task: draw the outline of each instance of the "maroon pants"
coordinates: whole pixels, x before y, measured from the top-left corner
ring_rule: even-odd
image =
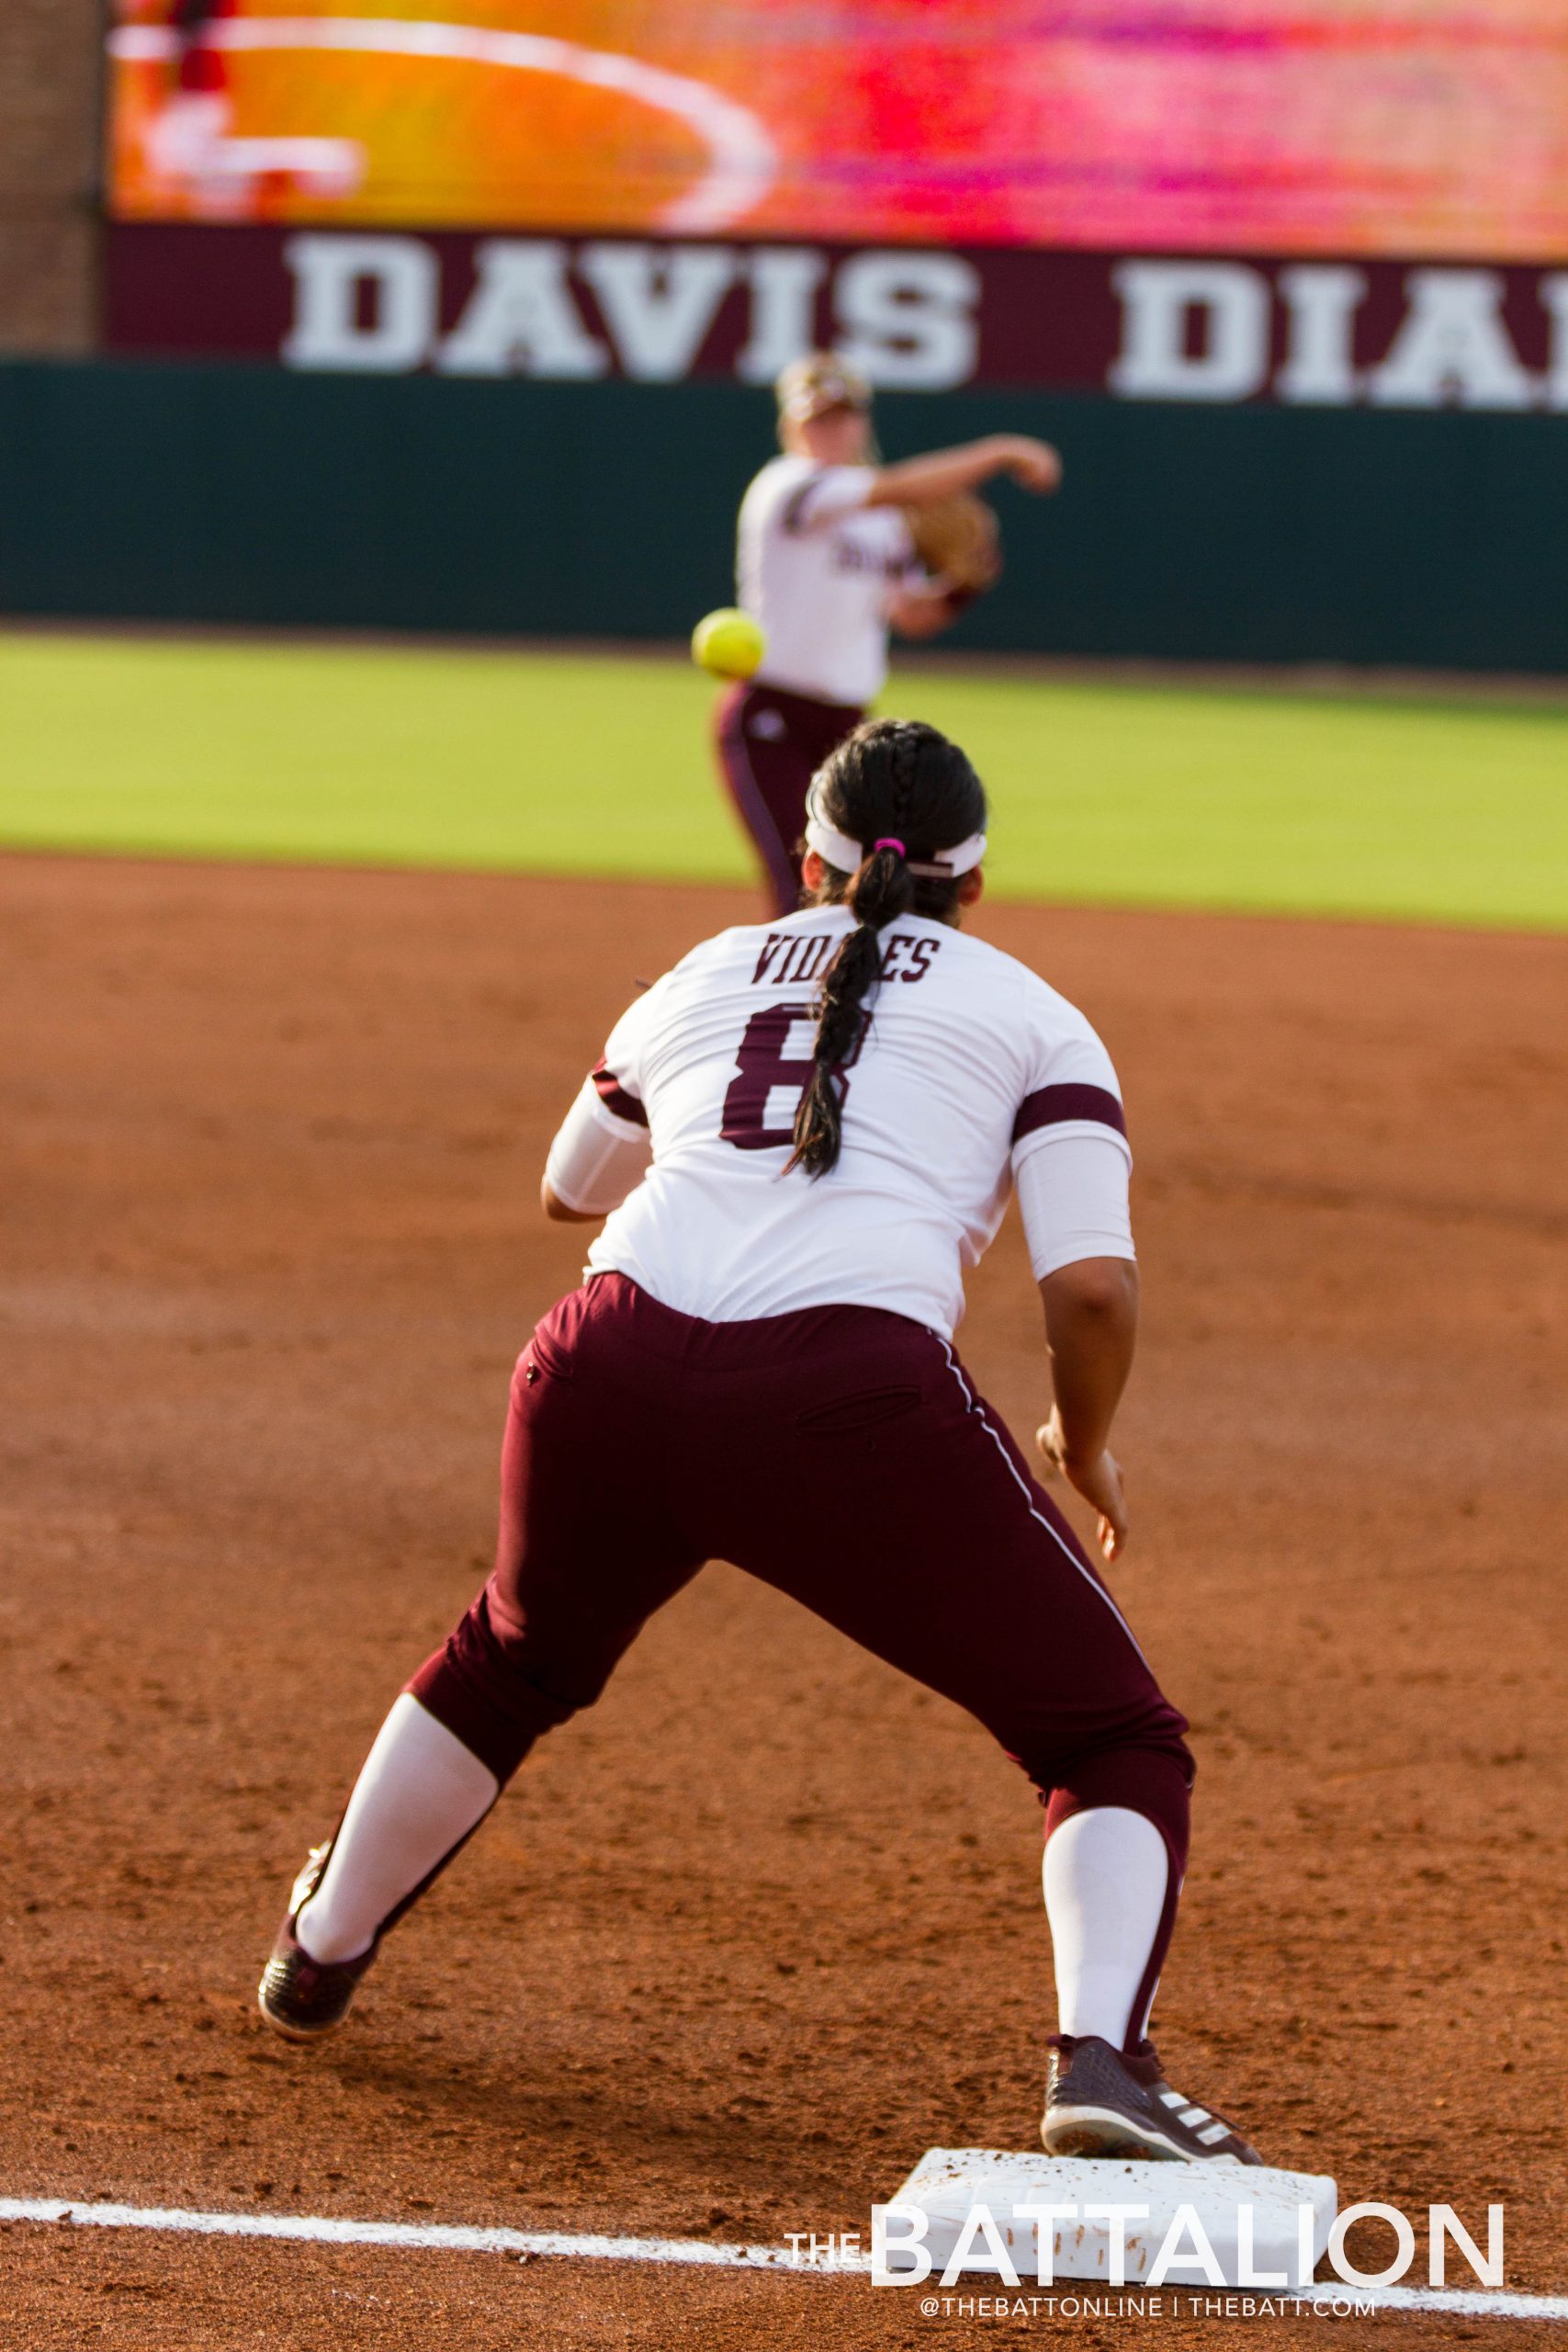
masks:
[[[716,739],[721,772],[743,823],[757,847],[775,913],[782,916],[796,910],[801,893],[801,846],[807,788],[818,767],[865,715],[859,707],[835,705],[767,685],[741,684],[728,689],[716,707]]]
[[[832,1306],[727,1326],[692,1319],[661,1306],[623,1275],[603,1274],[562,1300],[538,1326],[516,1369],[503,1449],[497,1566],[474,1604],[408,1688],[504,1782],[541,1734],[595,1701],[642,1623],[714,1557],[725,1558],[801,1602],[869,1650],[971,1712],[1024,1769],[1047,1802],[1047,1827],[1087,1806],[1127,1806],[1154,1821],[1171,1861],[1166,1923],[1150,1964],[1149,1992],[1165,1950],[1186,1858],[1191,1759],[1181,1737],[1187,1724],[1165,1698],[1103,1584],[996,1415],[976,1395],[947,1344],[911,1320],[869,1307]]]

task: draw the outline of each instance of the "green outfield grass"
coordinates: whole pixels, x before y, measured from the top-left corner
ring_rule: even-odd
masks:
[[[324,645],[160,641],[23,633],[0,637],[0,842],[17,847],[733,880],[750,873],[748,853],[715,786],[705,736],[712,687],[675,660]],[[1568,707],[931,674],[898,679],[886,707],[931,718],[968,747],[994,797],[992,886],[1014,898],[1402,918],[1544,929],[1568,928]]]

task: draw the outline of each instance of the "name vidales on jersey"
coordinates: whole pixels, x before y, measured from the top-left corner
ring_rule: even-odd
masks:
[[[951,1336],[963,1313],[963,1278],[995,1237],[1015,1173],[1031,1155],[1073,1135],[1113,1143],[1123,1201],[1128,1158],[1120,1091],[1107,1051],[1079,1012],[1018,960],[945,924],[911,915],[881,933],[881,972],[855,1051],[841,1070],[843,1144],[838,1164],[819,1179],[786,1168],[795,1114],[811,1072],[816,985],[853,917],[836,907],[812,909],[773,926],[733,929],[700,945],[638,999],[617,1024],[591,1081],[592,1117],[611,1133],[651,1150],[651,1166],[609,1218],[590,1253],[589,1272],[622,1271],[665,1305],[701,1319],[728,1323],[836,1303],[879,1306]]]

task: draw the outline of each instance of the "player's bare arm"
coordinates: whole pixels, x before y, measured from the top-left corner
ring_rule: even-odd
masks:
[[[1055,492],[1063,477],[1059,453],[1046,442],[1024,435],[997,435],[877,468],[864,502],[869,506],[917,506],[972,492],[1000,475],[1038,494]]]
[[[1108,1448],[1113,1419],[1132,1366],[1137,1331],[1139,1288],[1136,1263],[1122,1258],[1094,1258],[1064,1266],[1041,1281],[1055,1396],[1053,1411],[1035,1437],[1048,1476],[1063,1475],[1098,1512],[1098,1540],[1107,1561],[1115,1561],[1125,1545],[1128,1525],[1120,1466]]]

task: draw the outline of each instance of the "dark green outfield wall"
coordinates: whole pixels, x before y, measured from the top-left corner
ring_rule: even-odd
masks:
[[[23,614],[670,639],[729,595],[733,512],[746,480],[771,447],[768,397],[721,382],[660,387],[305,376],[262,368],[11,363],[0,367],[0,609]],[[889,455],[1004,427],[1042,430],[1064,448],[1067,483],[1053,503],[999,492],[1010,555],[1006,580],[948,641],[984,649],[1270,662],[1311,661],[1568,672],[1568,417],[1147,405],[1003,393],[887,396],[880,421]]]

